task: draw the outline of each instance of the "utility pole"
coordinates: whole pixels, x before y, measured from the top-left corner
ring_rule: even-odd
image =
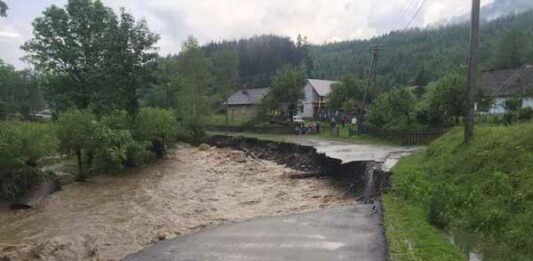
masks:
[[[376,81],[376,73],[377,61],[379,53],[381,50],[381,46],[379,45],[372,45],[371,48],[372,55],[372,59],[368,76],[366,87],[364,92],[363,99],[360,110],[360,116],[358,122],[358,130],[361,130],[364,121],[365,115],[365,109],[370,86],[373,82],[375,89]]]
[[[473,137],[474,124],[475,116],[475,102],[476,80],[478,69],[478,60],[479,36],[479,32],[480,0],[472,0],[471,22],[470,39],[469,63],[467,83],[467,107],[465,119],[464,144],[471,144]]]

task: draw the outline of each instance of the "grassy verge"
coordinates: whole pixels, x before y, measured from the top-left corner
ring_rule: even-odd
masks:
[[[385,216],[385,224],[389,249],[389,253],[391,260],[401,261],[420,260],[446,260],[455,261],[468,260],[455,246],[454,247],[446,237],[443,232],[432,226],[427,219],[426,213],[422,207],[411,204],[392,195],[392,193],[384,196]]]
[[[375,137],[368,135],[355,135],[349,136],[349,126],[343,127],[345,128],[339,127],[339,133],[333,133],[327,128],[323,128],[323,131],[319,134],[317,136],[328,139],[340,140],[349,141],[356,143],[374,144],[387,145],[401,145],[397,142],[383,139]]]
[[[462,129],[455,129],[431,144],[426,151],[402,160],[392,171],[392,189],[386,197],[386,209],[391,211],[385,216],[387,225],[394,225],[388,233],[389,237],[401,237],[398,231],[409,231],[411,224],[401,221],[401,215],[395,215],[395,211],[413,211],[412,215],[417,216],[416,208],[420,208],[421,214],[433,226],[451,233],[475,233],[477,238],[473,249],[482,254],[484,260],[533,260],[533,188],[533,123],[509,126],[480,126],[476,129],[473,143],[468,146],[462,144],[463,137]],[[412,242],[422,241],[420,233],[406,233]],[[402,252],[403,246],[396,246],[391,241],[391,250]],[[398,205],[405,209],[398,210]],[[436,257],[441,254],[435,251]]]
[[[227,135],[244,137],[251,138],[255,138],[264,140],[268,140],[282,142],[289,142],[293,141],[292,138],[293,135],[277,134],[260,133],[240,132],[228,132],[212,131],[208,131],[207,134],[211,136],[216,135]]]

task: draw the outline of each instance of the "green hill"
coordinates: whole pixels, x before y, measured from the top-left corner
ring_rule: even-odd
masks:
[[[379,84],[386,88],[401,84],[411,84],[419,73],[424,71],[424,78],[429,81],[435,80],[445,75],[452,69],[461,64],[466,64],[469,38],[469,28],[467,24],[459,24],[433,28],[396,31],[368,40],[362,40],[346,41],[322,45],[315,45],[311,47],[310,54],[314,63],[313,78],[338,79],[349,72],[365,78],[370,62],[371,56],[369,50],[370,44],[379,44],[383,46],[383,50],[380,56],[378,64]],[[517,30],[528,34],[530,39],[533,39],[533,10],[517,15],[513,15],[482,23],[480,31],[480,62],[488,68],[493,58],[496,47],[505,34],[512,30]],[[533,50],[528,49],[529,54],[533,54]],[[522,48],[530,48],[530,44]]]

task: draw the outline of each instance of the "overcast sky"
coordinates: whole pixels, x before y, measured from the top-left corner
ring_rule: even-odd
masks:
[[[423,0],[103,0],[104,4],[116,10],[120,7],[124,7],[138,19],[143,18],[147,20],[151,30],[160,34],[161,39],[158,45],[162,55],[179,52],[181,42],[189,35],[193,35],[203,43],[225,39],[234,39],[267,33],[278,34],[295,38],[299,33],[308,37],[309,41],[317,44],[334,41],[354,39],[365,39],[394,30],[403,29],[408,25]],[[27,66],[19,60],[24,54],[19,47],[25,41],[31,38],[32,32],[31,23],[35,17],[40,16],[43,10],[52,4],[63,6],[67,0],[5,0],[9,7],[7,18],[0,18],[0,58],[21,69]],[[470,0],[428,0],[410,26],[424,26],[441,22],[469,11]],[[482,5],[493,2],[493,0],[482,0]]]

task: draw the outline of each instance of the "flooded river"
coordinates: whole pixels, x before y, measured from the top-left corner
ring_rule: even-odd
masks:
[[[159,240],[200,231],[206,227],[258,217],[302,212],[323,207],[353,204],[355,199],[328,179],[289,179],[284,175],[292,170],[273,162],[249,158],[241,151],[214,148],[202,150],[182,145],[170,154],[168,159],[120,176],[97,176],[87,182],[71,184],[47,198],[35,209],[15,211],[1,210],[0,215],[0,257],[8,257],[14,260],[117,260]]]

